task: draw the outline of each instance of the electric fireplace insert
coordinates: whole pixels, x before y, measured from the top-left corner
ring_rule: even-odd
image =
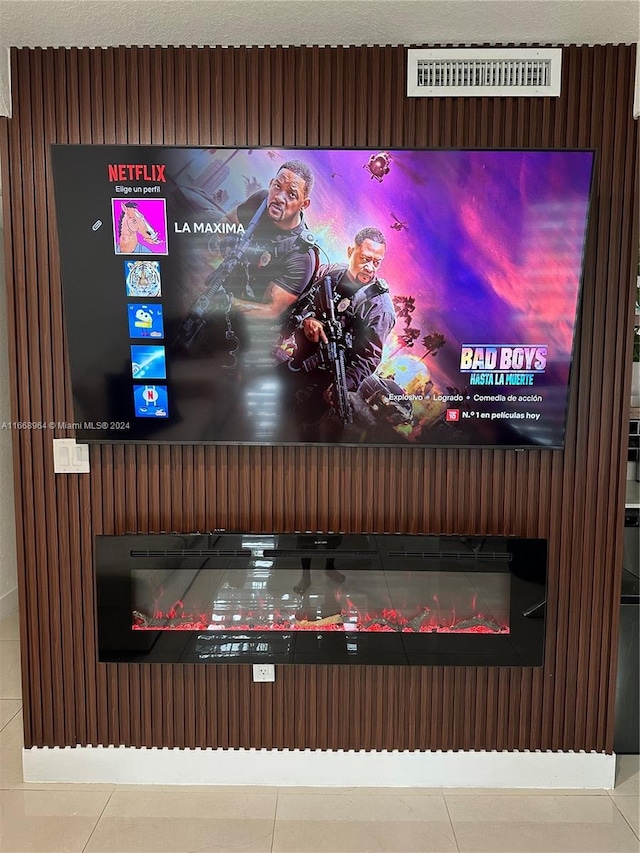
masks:
[[[267,534],[223,531],[203,534],[138,534],[95,537],[99,658],[103,661],[176,663],[241,663],[541,666],[543,662],[547,555],[547,540],[514,537],[308,533]]]

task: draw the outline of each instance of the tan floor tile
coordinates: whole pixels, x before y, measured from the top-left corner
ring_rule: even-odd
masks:
[[[109,793],[44,791],[0,791],[0,849],[5,853],[81,853],[84,848],[109,797]]]
[[[404,789],[399,793],[393,789],[377,790],[373,793],[347,790],[324,793],[290,794],[281,792],[278,799],[273,853],[303,853],[308,850],[317,853],[364,853],[370,851],[407,851],[435,851],[439,853],[458,851],[443,797]]]
[[[275,786],[255,786],[211,785],[149,785],[143,784],[118,784],[114,787],[116,792],[157,793],[184,794],[182,793],[199,794],[229,793],[244,796],[258,794],[264,795],[269,794],[276,796],[279,789]]]
[[[273,793],[254,793],[249,795],[241,791],[220,791],[214,787],[199,792],[176,790],[169,792],[157,792],[147,788],[143,791],[128,790],[123,791],[116,787],[105,812],[105,817],[113,817],[126,818],[144,815],[151,818],[240,819],[275,820],[277,795]]]
[[[197,792],[175,792],[122,790],[118,789],[113,794],[86,848],[86,853],[173,853],[187,850],[201,853],[238,850],[265,853],[271,851],[277,794],[251,794],[213,789]]]
[[[202,818],[196,819],[131,817],[127,818],[102,816],[83,853],[156,853],[174,853],[187,851],[201,853],[231,853],[236,850],[245,853],[272,853],[273,821],[255,820],[217,820],[213,818]]]
[[[19,627],[18,614],[17,611],[1,620],[0,621],[0,642],[8,641],[13,642],[19,642]]]
[[[561,789],[535,788],[531,789],[525,788],[518,789],[500,788],[442,788],[441,793],[447,796],[487,796],[492,797],[499,796],[526,797],[547,796],[556,796],[560,797],[571,796],[589,797],[593,796],[608,797],[610,792],[606,789]]]
[[[22,701],[19,699],[0,699],[0,731],[9,723],[22,708]]]
[[[402,794],[395,793],[390,789],[385,789],[384,793],[354,793],[348,790],[338,793],[334,792],[328,793],[325,788],[325,793],[298,795],[280,793],[278,798],[277,821],[299,820],[310,821],[376,821],[387,822],[438,821],[449,822],[449,817],[444,799],[441,795],[428,795],[417,793],[408,793],[404,788]]]
[[[638,839],[609,797],[557,796],[505,796],[498,794],[493,798],[469,796],[446,797],[457,842],[461,853],[575,853],[623,853],[638,853]]]
[[[640,756],[636,755],[618,755],[616,765],[616,779],[614,789],[615,795],[640,795]]]
[[[299,795],[341,793],[347,793],[354,796],[387,795],[398,795],[402,793],[409,795],[450,796],[467,796],[471,795],[484,796],[508,795],[517,796],[574,796],[578,794],[582,796],[609,796],[609,791],[605,789],[547,789],[467,788],[438,788],[416,787],[405,788],[397,787],[359,787],[355,788],[345,787],[296,787],[279,787],[280,793]]]
[[[449,822],[359,821],[283,821],[276,821],[272,853],[371,853],[381,851],[388,853],[457,853],[458,849]]]
[[[637,836],[640,836],[640,797],[632,795],[621,795],[613,794],[611,798],[617,807],[621,812]]]
[[[382,787],[378,786],[370,787],[353,787],[343,786],[339,787],[291,786],[282,786],[278,788],[280,794],[295,795],[329,795],[334,794],[342,796],[346,794],[352,796],[396,796],[405,795],[435,796],[442,797],[443,788],[411,787]]]
[[[0,699],[21,699],[22,694],[21,689],[21,680],[19,646],[18,642],[0,642]]]
[[[12,749],[16,749],[21,750],[24,745],[23,722],[23,716],[20,710],[13,718],[0,732],[0,751]]]

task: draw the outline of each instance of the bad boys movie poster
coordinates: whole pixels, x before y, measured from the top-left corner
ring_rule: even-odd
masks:
[[[77,435],[83,440],[254,443],[322,443],[448,446],[561,447],[564,441],[568,388],[581,280],[593,161],[592,151],[228,149],[127,146],[54,146],[52,150]]]

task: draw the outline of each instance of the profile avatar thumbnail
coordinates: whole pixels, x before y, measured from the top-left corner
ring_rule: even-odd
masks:
[[[161,418],[168,418],[168,399],[167,386],[163,385],[134,385],[134,404],[136,417]]]
[[[124,267],[127,296],[134,297],[155,298],[161,296],[161,282],[160,265],[158,261],[124,261]]]
[[[129,338],[163,338],[164,333],[162,305],[151,305],[136,303],[131,303],[128,306]]]
[[[165,346],[151,346],[131,345],[131,351],[132,373],[134,379],[162,379],[166,378],[166,369]]]
[[[114,235],[114,247],[116,254],[167,254],[167,232],[166,201],[162,199],[142,199],[135,201],[128,201],[118,198],[111,200]]]

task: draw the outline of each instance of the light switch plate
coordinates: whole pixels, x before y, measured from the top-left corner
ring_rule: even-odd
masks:
[[[64,438],[62,439],[53,439],[54,473],[90,473],[89,452],[89,447],[85,444],[77,444],[75,439]]]

